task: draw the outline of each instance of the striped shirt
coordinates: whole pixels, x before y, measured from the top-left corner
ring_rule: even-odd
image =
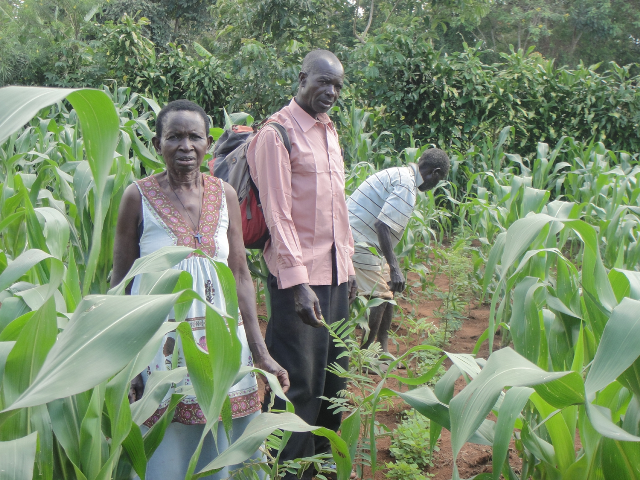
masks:
[[[349,214],[349,221],[355,244],[355,252],[352,258],[354,267],[363,270],[380,270],[384,259],[374,254],[366,247],[356,244],[361,243],[375,247],[380,255],[382,255],[375,226],[377,219],[390,227],[392,246],[396,248],[413,213],[416,200],[416,166],[412,164],[407,167],[396,167],[383,170],[367,178],[346,201]]]

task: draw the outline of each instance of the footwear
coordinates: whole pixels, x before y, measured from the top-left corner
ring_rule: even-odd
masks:
[[[382,361],[380,366],[382,373],[386,373],[389,366],[391,362],[395,361],[397,359],[393,355],[387,352],[383,352],[379,357]],[[397,363],[394,369],[401,370],[406,369],[406,366],[402,363]]]

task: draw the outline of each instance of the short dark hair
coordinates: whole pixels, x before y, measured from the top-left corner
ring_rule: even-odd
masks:
[[[198,113],[203,118],[207,135],[209,134],[210,124],[209,118],[203,108],[195,103],[185,99],[180,99],[167,103],[161,110],[157,116],[156,121],[156,136],[161,139],[165,118],[170,112],[181,111],[192,111]]]
[[[448,156],[443,150],[436,148],[431,148],[424,151],[421,156],[418,162],[419,166],[429,166],[433,169],[440,168],[442,178],[446,178],[448,174],[450,166],[450,161]]]
[[[319,60],[325,60],[330,63],[334,63],[336,62],[341,65],[340,60],[331,52],[327,50],[320,49],[316,49],[308,53],[303,60],[301,71],[309,75],[315,72]]]

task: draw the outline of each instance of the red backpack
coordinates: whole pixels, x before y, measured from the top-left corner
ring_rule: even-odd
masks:
[[[209,162],[210,173],[226,181],[236,190],[241,211],[243,238],[245,247],[251,249],[262,249],[270,235],[265,220],[260,201],[258,189],[251,177],[246,156],[250,142],[259,131],[253,128],[234,125],[230,131],[226,131],[218,140],[214,147],[214,159]],[[269,121],[263,126],[271,126],[280,137],[289,155],[291,151],[290,141],[284,126],[274,121]]]

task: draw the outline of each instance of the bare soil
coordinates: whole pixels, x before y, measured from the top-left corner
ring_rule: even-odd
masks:
[[[472,353],[478,339],[488,326],[489,312],[489,305],[471,305],[466,319],[463,320],[461,328],[454,333],[444,349],[453,353]],[[398,308],[403,309],[406,314],[413,313],[416,318],[422,318],[438,327],[439,323],[433,312],[440,306],[440,300],[428,297],[417,284],[419,280],[416,274],[409,274],[406,296],[410,301],[398,299]],[[462,449],[458,457],[457,464],[461,478],[469,478],[484,472],[492,472],[491,449],[486,446],[467,443]],[[453,460],[450,431],[443,429],[438,445],[438,451],[434,452],[433,465],[425,471],[435,480],[448,480],[452,478]],[[400,399],[394,398],[388,410],[376,413],[376,420],[393,431],[402,420],[402,413],[410,407]],[[398,325],[399,316],[397,311],[392,327],[398,340],[394,346],[390,341],[390,349],[395,356],[401,355],[414,346],[423,343],[419,338],[412,339],[407,336],[407,331]],[[377,440],[377,463],[379,470],[375,472],[374,480],[381,480],[387,478],[384,466],[387,462],[393,462],[394,458],[390,454],[391,436],[384,436]],[[509,451],[509,459],[516,472],[520,471],[520,460],[517,456],[512,442]],[[447,291],[447,281],[445,276],[436,277],[435,284],[440,291]],[[464,378],[459,378],[455,385],[455,395],[465,387]],[[486,342],[478,352],[478,357],[487,359],[488,349]],[[400,389],[395,380],[388,380],[387,387],[394,389]],[[261,318],[265,318],[264,305],[259,305],[258,312]],[[365,468],[364,479],[371,479],[371,468]],[[499,348],[500,339],[497,335],[494,340],[494,348]],[[261,328],[264,335],[267,322],[260,320]],[[406,377],[406,370],[397,370],[396,374]],[[372,381],[379,382],[381,377],[371,374]],[[451,364],[448,358],[444,365],[448,369]]]

